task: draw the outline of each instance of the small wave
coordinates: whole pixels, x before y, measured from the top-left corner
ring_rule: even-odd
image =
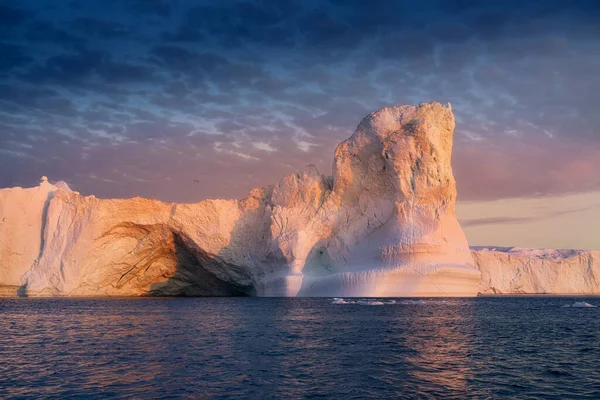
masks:
[[[566,376],[573,376],[572,374],[567,371],[563,370],[549,368],[549,369],[546,370],[546,373],[550,375],[559,377]]]

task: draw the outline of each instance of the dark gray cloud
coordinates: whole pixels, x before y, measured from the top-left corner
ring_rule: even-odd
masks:
[[[362,116],[385,105],[430,101],[451,102],[457,118],[453,161],[461,200],[490,199],[517,196],[535,196],[600,189],[600,115],[596,110],[600,100],[600,52],[600,4],[594,0],[567,1],[557,0],[486,2],[465,0],[391,1],[367,2],[360,0],[227,1],[110,0],[106,2],[26,0],[0,5],[0,186],[31,185],[43,175],[66,180],[80,191],[101,196],[151,196],[167,200],[194,201],[207,197],[239,197],[252,187],[276,182],[285,174],[312,162],[329,174],[335,144],[350,135]]]

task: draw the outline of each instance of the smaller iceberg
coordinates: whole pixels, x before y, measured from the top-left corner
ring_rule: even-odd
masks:
[[[567,304],[562,306],[561,308],[596,308],[596,306],[586,302],[576,302],[572,304]]]
[[[349,300],[342,298],[333,298],[331,304],[349,304],[370,305],[378,305],[391,304],[395,304],[395,301],[384,302],[379,300],[367,299],[362,299],[355,301]]]
[[[432,302],[419,299],[417,300],[395,300],[373,299],[362,299],[352,300],[341,298],[332,298],[331,304],[348,304],[369,305],[373,306],[378,305],[423,305],[431,303],[436,304],[447,304],[450,302],[446,301]]]
[[[384,305],[384,302],[376,300],[359,300],[358,299],[357,304],[364,305],[369,305],[373,306],[378,305]]]
[[[353,301],[346,300],[342,298],[334,298],[331,304],[355,304],[355,302]]]
[[[406,305],[419,305],[426,304],[428,303],[424,300],[405,300],[401,302],[401,304]]]

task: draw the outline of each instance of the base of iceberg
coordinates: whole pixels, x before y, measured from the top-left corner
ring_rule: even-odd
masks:
[[[473,296],[474,289],[479,283],[479,275],[476,271],[467,268],[442,266],[430,266],[423,268],[408,268],[404,267],[393,269],[376,269],[352,272],[345,272],[321,276],[304,275],[301,287],[297,295],[308,297],[444,297],[466,297]]]

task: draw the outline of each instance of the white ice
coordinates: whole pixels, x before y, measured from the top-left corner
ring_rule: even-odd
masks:
[[[355,304],[355,302],[353,301],[345,300],[341,298],[334,298],[331,304]]]
[[[596,306],[586,302],[575,302],[575,303],[562,306],[562,308],[595,308]]]
[[[348,304],[371,305],[422,305],[431,303],[440,304],[447,304],[447,301],[436,301],[414,300],[398,300],[400,301],[392,300],[364,299],[353,300],[341,298],[333,298],[331,304]]]
[[[375,300],[359,300],[358,299],[357,304],[364,305],[369,305],[373,306],[378,305],[383,305],[385,304],[381,301]]]

